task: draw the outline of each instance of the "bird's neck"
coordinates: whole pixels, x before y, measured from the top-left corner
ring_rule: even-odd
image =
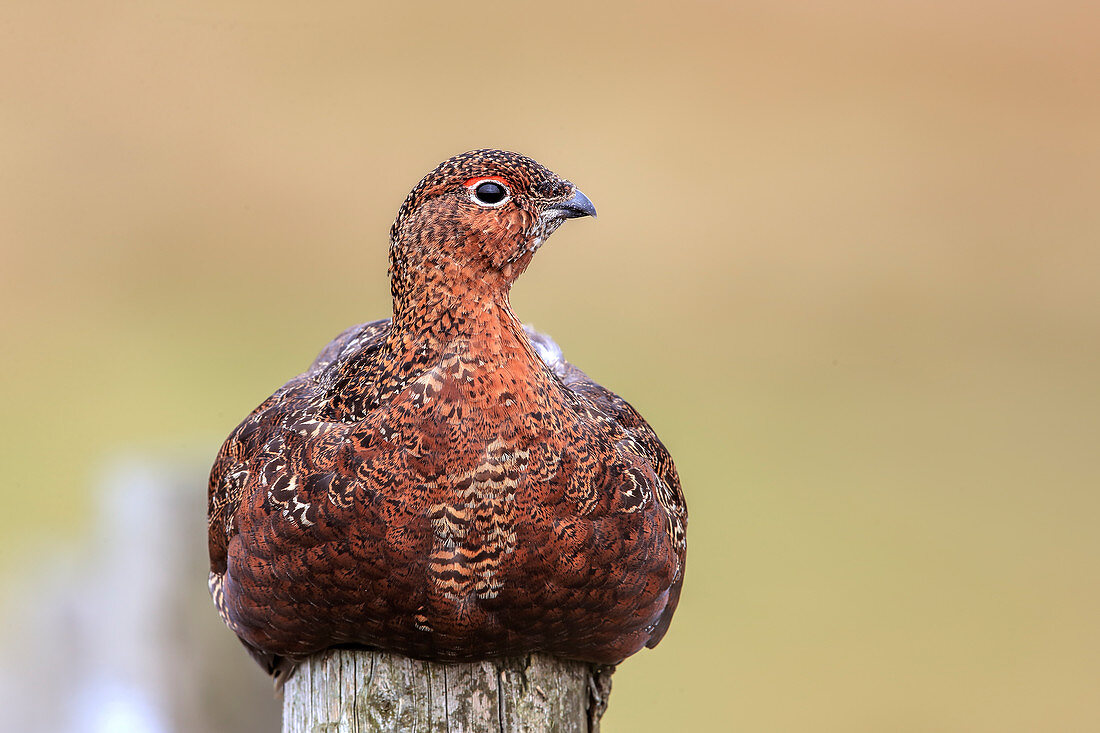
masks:
[[[541,361],[509,303],[510,286],[531,258],[498,267],[476,256],[479,243],[470,241],[448,246],[424,246],[424,242],[414,242],[414,247],[400,240],[391,244],[390,275],[393,300],[393,316],[387,341],[378,357],[377,370],[386,376],[379,383],[379,399],[401,390],[408,381],[456,356],[478,363],[506,368],[519,380],[537,387],[554,378]]]
[[[520,271],[510,262],[502,269],[481,254],[481,244],[472,237],[449,243],[424,241],[424,232],[417,231],[409,241],[399,240],[391,243],[390,268],[393,315],[389,348],[395,352],[410,348],[447,351],[475,349],[486,337],[495,336],[511,343],[517,337],[526,342],[521,325],[509,305],[509,295],[512,283]]]
[[[391,269],[391,282],[393,294],[393,319],[385,349],[388,360],[427,365],[447,355],[462,354],[493,363],[513,362],[521,365],[527,362],[532,369],[542,366],[509,302],[511,281],[497,273],[471,273],[470,268],[447,268],[438,266]]]
[[[536,353],[519,320],[512,311],[505,291],[494,295],[468,294],[464,297],[435,293],[410,295],[394,302],[394,313],[387,340],[375,359],[373,370],[378,374],[370,401],[376,404],[384,403],[401,392],[408,384],[426,373],[458,359],[467,364],[491,365],[490,369],[505,369],[514,379],[513,391],[521,390],[525,384],[535,393],[553,386],[554,378]]]
[[[388,345],[394,352],[409,349],[424,351],[465,351],[476,347],[487,339],[513,341],[510,337],[523,335],[522,326],[509,305],[508,291],[489,291],[469,290],[461,292],[431,290],[404,294],[394,298],[393,317]]]

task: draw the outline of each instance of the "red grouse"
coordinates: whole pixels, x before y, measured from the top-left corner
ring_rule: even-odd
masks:
[[[426,176],[406,198],[391,229],[390,267],[394,317],[349,328],[323,349],[312,365],[256,408],[232,433],[220,450],[209,479],[210,589],[222,618],[269,673],[283,675],[305,656],[336,645],[377,648],[429,660],[468,661],[539,652],[610,665],[661,640],[676,608],[684,574],[687,514],[673,459],[651,428],[630,405],[567,362],[554,341],[523,326],[509,306],[510,287],[548,237],[567,219],[596,214],[592,203],[575,186],[525,156],[497,150],[479,150],[452,157]]]

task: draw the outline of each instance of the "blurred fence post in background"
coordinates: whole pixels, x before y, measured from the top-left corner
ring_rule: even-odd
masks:
[[[449,664],[419,661],[391,653],[351,650],[328,650],[301,663],[284,687],[283,733],[310,733],[321,730],[331,733],[367,733],[371,731],[401,731],[463,733],[492,729],[507,733],[554,731],[565,733],[590,733],[599,730],[599,720],[606,708],[610,687],[610,669],[542,655],[492,662]]]
[[[0,729],[22,733],[269,733],[278,727],[279,709],[268,678],[248,656],[218,617],[207,592],[206,492],[207,460],[125,455],[110,462],[91,491],[90,534],[38,548],[13,594],[18,604],[0,610],[0,706],[4,713]],[[196,453],[213,455],[212,449],[205,447]]]

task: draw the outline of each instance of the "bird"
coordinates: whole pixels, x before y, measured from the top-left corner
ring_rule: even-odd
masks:
[[[569,363],[554,340],[522,324],[508,303],[511,287],[556,229],[569,219],[597,216],[593,202],[573,184],[519,153],[482,148],[454,156],[431,171],[408,193],[390,230],[389,269],[393,316],[350,327],[325,346],[310,366],[256,407],[227,438],[213,463],[208,486],[209,589],[221,618],[278,684],[311,654],[335,647],[375,649],[432,661],[481,661],[536,652],[610,666],[663,639],[679,600],[685,570],[687,510],[678,474],[668,450],[634,407]]]

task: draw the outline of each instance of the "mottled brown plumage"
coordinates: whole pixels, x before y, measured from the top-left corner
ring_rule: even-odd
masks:
[[[308,654],[340,644],[373,647],[434,660],[477,660],[538,651],[611,665],[662,638],[678,602],[684,572],[686,511],[674,463],[654,432],[631,406],[566,362],[551,339],[524,328],[508,306],[509,289],[547,237],[566,219],[595,213],[586,196],[528,157],[485,149],[454,157],[425,177],[406,199],[391,230],[390,265],[394,318],[355,326],[326,346],[311,367],[267,399],[229,436],[216,459],[209,482],[210,588],[223,619],[267,670],[278,675]]]

